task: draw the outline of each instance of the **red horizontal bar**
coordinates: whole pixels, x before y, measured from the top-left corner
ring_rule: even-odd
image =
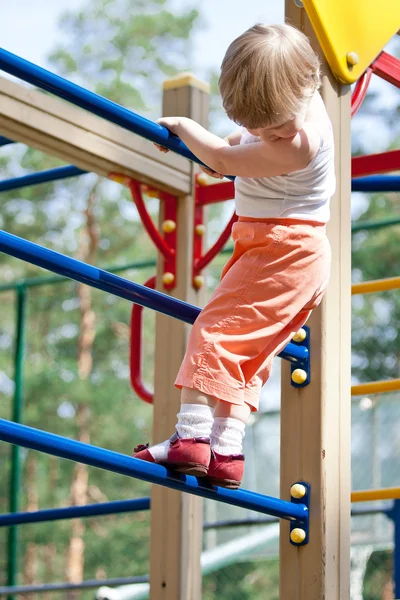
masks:
[[[386,152],[368,155],[358,156],[352,158],[352,177],[358,177],[373,174],[384,173],[392,171],[400,170],[400,150],[392,150]]]
[[[400,60],[397,58],[385,52],[381,52],[381,53],[373,63],[371,66],[375,74],[397,87],[400,88]]]
[[[224,182],[207,186],[199,186],[197,192],[197,205],[203,205],[215,203],[221,201],[230,200],[234,198],[234,185],[233,181],[227,181],[229,182]]]

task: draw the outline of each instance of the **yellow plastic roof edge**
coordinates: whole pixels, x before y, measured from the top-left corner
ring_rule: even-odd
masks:
[[[334,75],[341,83],[348,84],[354,83],[370,65],[356,66],[350,67],[347,63],[345,55],[342,63],[332,50],[333,45],[328,33],[322,26],[322,20],[313,0],[303,0],[303,5],[315,33],[320,44],[325,57]],[[392,33],[384,45],[371,60],[369,64],[371,64],[383,49],[383,48],[398,31],[399,26],[394,24]]]

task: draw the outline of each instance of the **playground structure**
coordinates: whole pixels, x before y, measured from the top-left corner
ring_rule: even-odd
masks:
[[[282,518],[280,541],[281,583],[280,597],[304,600],[325,597],[330,599],[349,598],[350,460],[349,442],[350,424],[350,163],[354,178],[353,189],[399,189],[399,177],[361,177],[400,169],[400,151],[350,160],[350,94],[348,86],[326,73],[322,93],[333,123],[337,152],[337,192],[332,202],[332,218],[328,229],[334,256],[331,285],[323,304],[310,319],[310,335],[286,346],[282,358],[287,359],[282,373],[281,500],[241,490],[234,492],[202,485],[195,478],[171,476],[164,468],[23,426],[17,411],[12,422],[0,421],[0,438],[9,442],[161,484],[153,489],[151,503],[152,518],[150,571],[152,600],[177,598],[199,600],[200,594],[201,505],[197,496],[209,497]],[[184,323],[192,323],[200,310],[191,303],[201,303],[201,270],[228,240],[229,226],[214,249],[202,256],[203,205],[232,197],[232,182],[209,186],[193,185],[194,158],[183,144],[161,127],[6,52],[0,50],[0,68],[95,114],[96,118],[69,105],[6,80],[1,80],[0,115],[1,146],[18,140],[77,165],[0,183],[0,191],[92,171],[129,185],[142,218],[163,256],[158,262],[157,288],[166,295],[145,287],[41,247],[4,232],[0,234],[1,251],[158,311],[156,326],[156,382],[154,398],[141,386],[138,353],[133,351],[132,382],[139,396],[154,403],[154,442],[164,440],[172,431],[179,397],[172,381],[183,356],[165,351],[169,339],[174,338],[177,348],[183,347],[187,332]],[[180,113],[207,125],[208,103],[207,87],[191,77],[172,79],[164,86],[163,115]],[[373,71],[400,86],[400,62],[381,53],[358,83],[353,98],[354,111],[360,104]],[[141,183],[158,192],[161,202],[160,228],[165,235],[159,235],[147,217],[141,197]],[[287,17],[318,44],[303,9],[287,3]],[[354,386],[353,395],[400,388],[399,380]],[[399,287],[399,278],[381,283],[370,282],[352,293]],[[160,155],[148,142],[133,136],[131,132],[166,146],[177,154]],[[12,525],[11,533],[24,517],[8,515],[0,524]],[[70,509],[61,509],[53,518],[66,518]],[[304,373],[295,382],[291,375],[300,367]],[[23,290],[19,287],[18,298],[23,310]],[[400,596],[400,579],[397,573],[396,596]],[[192,533],[188,540],[181,534],[189,529]],[[193,247],[193,258],[184,250]],[[123,508],[114,505],[103,510]],[[15,493],[18,481],[13,482]]]

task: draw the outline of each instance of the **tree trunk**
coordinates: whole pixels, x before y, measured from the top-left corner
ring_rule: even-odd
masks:
[[[56,547],[55,543],[51,542],[44,547],[42,555],[42,561],[44,556],[45,573],[44,580],[46,582],[53,582],[55,579],[55,575],[56,567],[55,563],[56,555]],[[47,591],[45,600],[53,600],[53,594]]]
[[[91,288],[81,284],[78,287],[78,295],[80,303],[80,336],[78,342],[78,372],[81,380],[87,380],[92,370],[92,348],[95,336],[95,314],[92,308]],[[73,519],[71,523],[71,536],[68,548],[66,574],[67,581],[71,583],[79,583],[83,580],[85,543],[84,544],[85,523],[80,519]],[[94,188],[88,199],[87,207],[85,212],[86,220],[85,228],[81,232],[78,253],[78,258],[88,263],[93,262],[98,242],[98,234],[93,211],[95,198]],[[88,489],[88,471],[86,465],[76,463],[71,484],[71,506],[87,505]],[[79,403],[76,408],[76,419],[78,427],[78,437],[79,441],[89,444],[90,440],[89,420],[90,412],[87,403]],[[77,600],[80,595],[80,591],[70,591],[66,596],[68,600]]]

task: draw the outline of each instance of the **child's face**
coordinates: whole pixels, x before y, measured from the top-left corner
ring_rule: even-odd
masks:
[[[304,125],[306,113],[305,111],[298,114],[293,118],[267,127],[254,129],[246,129],[250,134],[261,138],[261,140],[267,142],[276,141],[280,139],[289,139],[295,137],[297,133],[301,131]]]

